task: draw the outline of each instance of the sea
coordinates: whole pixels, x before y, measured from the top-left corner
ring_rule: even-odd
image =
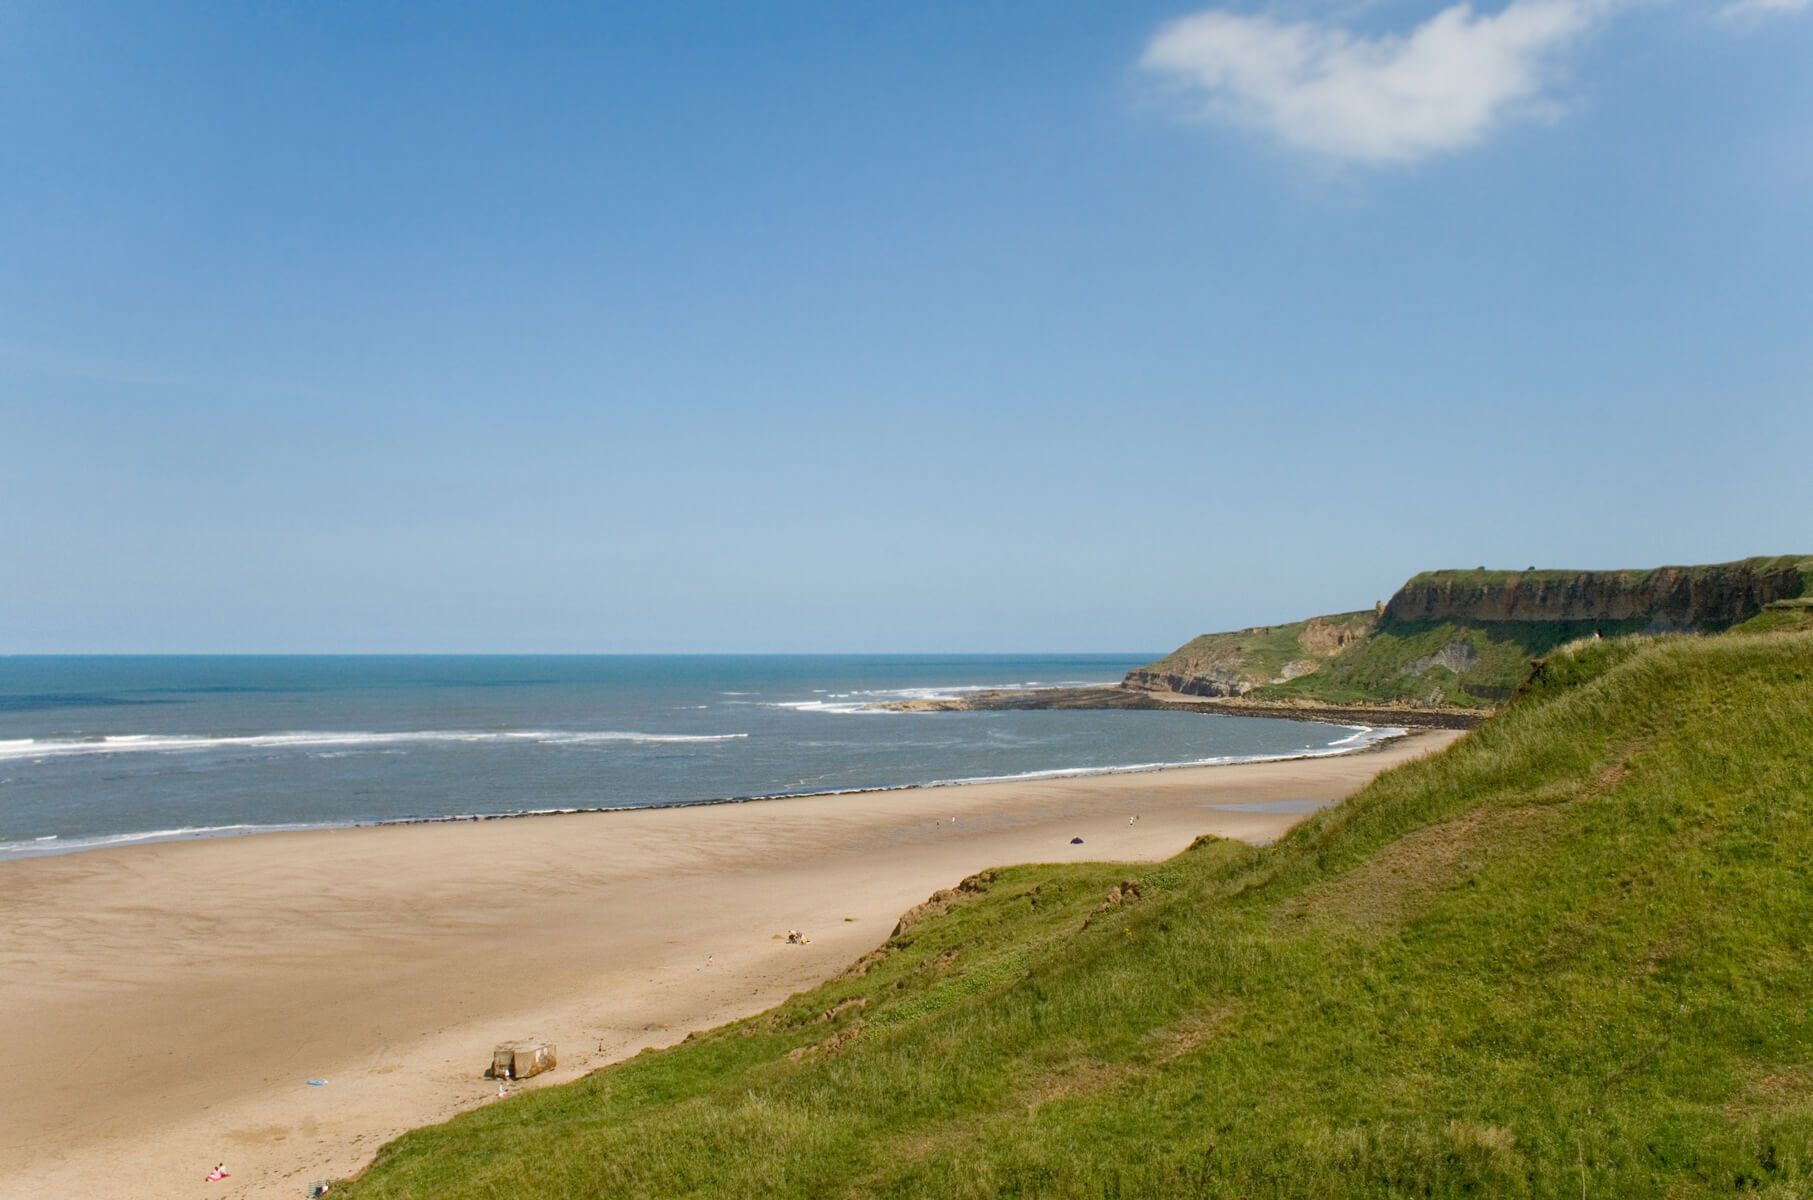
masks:
[[[807,794],[833,806],[849,791],[1077,775],[1347,752],[1402,730],[1179,712],[1096,710],[898,712],[877,705],[991,689],[1111,683],[1157,655],[713,656],[0,656],[0,861],[144,842],[398,822],[481,819],[553,812],[735,802]]]

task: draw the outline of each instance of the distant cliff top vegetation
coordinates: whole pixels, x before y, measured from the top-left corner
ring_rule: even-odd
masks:
[[[1571,569],[1530,567],[1522,570],[1489,569],[1485,567],[1441,569],[1418,573],[1405,584],[1405,588],[1434,583],[1458,582],[1503,587],[1516,583],[1524,585],[1565,583],[1584,578],[1615,578],[1628,586],[1637,587],[1657,578],[1720,579],[1744,575],[1765,575],[1787,570],[1800,574],[1809,589],[1813,591],[1813,555],[1778,555],[1753,557],[1724,563],[1625,569]]]

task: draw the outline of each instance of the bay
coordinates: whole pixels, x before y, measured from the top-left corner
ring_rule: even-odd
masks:
[[[395,821],[733,800],[844,791],[1335,752],[1392,731],[1243,717],[1137,711],[889,712],[871,706],[889,701],[955,695],[969,689],[1111,683],[1155,654],[1104,655],[0,657],[0,860],[140,841]]]

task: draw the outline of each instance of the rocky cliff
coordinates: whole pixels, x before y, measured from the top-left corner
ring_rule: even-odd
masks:
[[[1527,673],[1530,661],[1573,639],[1598,633],[1717,632],[1744,622],[1799,620],[1799,608],[1784,617],[1781,606],[1813,593],[1813,557],[1787,556],[1713,565],[1617,571],[1435,571],[1413,577],[1379,610],[1198,637],[1162,660],[1129,673],[1122,686],[1139,691],[1281,702],[1487,707],[1508,696]]]
[[[1540,622],[1641,624],[1651,632],[1720,630],[1751,618],[1769,603],[1798,596],[1804,585],[1799,559],[1772,558],[1698,567],[1666,567],[1642,571],[1530,571],[1526,572],[1442,571],[1420,574],[1405,584],[1385,606],[1386,624]]]

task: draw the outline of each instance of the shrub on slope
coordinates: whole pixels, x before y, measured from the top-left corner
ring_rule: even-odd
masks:
[[[1127,867],[1027,867],[1004,871],[892,940],[867,966],[752,1020],[398,1140],[350,1192],[354,1197],[719,1196],[1048,1196],[1805,1195],[1813,1185],[1813,914],[1813,637],[1765,635],[1582,643],[1554,652],[1503,712],[1441,756],[1394,770],[1266,851],[1209,841],[1142,875],[1136,896],[1102,907]]]

